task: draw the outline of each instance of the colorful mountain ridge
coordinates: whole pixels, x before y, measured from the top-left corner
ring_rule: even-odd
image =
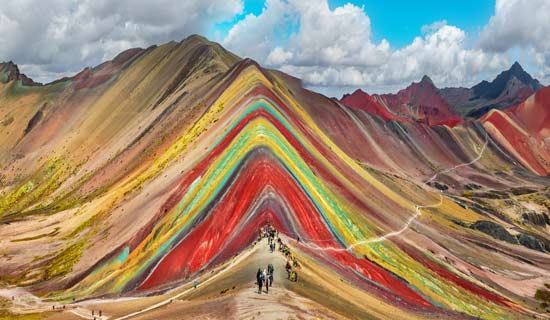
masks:
[[[278,230],[302,262],[303,285],[286,285],[289,290],[328,308],[343,318],[392,318],[399,313],[404,318],[523,318],[543,315],[534,296],[550,279],[550,227],[538,218],[548,214],[550,188],[548,131],[549,89],[545,87],[519,105],[505,111],[493,110],[479,120],[463,120],[427,77],[394,95],[369,95],[359,90],[339,101],[303,88],[300,80],[278,71],[265,69],[252,60],[242,59],[200,36],[191,36],[181,42],[125,51],[111,61],[49,84],[34,87],[15,77],[0,83],[0,234],[0,286],[23,286],[45,300],[66,303],[96,298],[141,297],[170,294],[171,290],[198,277],[206,277],[237,257],[242,257],[257,239],[259,228],[269,222]],[[226,283],[214,280],[203,289],[220,291]],[[349,291],[352,287],[359,302],[338,300]],[[312,282],[316,274],[325,279],[340,279],[341,284]],[[238,282],[236,290],[250,290],[245,283]]]

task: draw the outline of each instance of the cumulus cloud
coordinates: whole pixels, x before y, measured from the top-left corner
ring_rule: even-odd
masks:
[[[74,73],[86,66],[95,65],[130,47],[145,47],[152,44],[159,44],[173,40],[179,40],[193,33],[205,33],[215,23],[230,19],[243,10],[242,0],[215,0],[211,1],[195,0],[163,0],[159,1],[139,0],[120,0],[116,1],[98,0],[85,0],[81,1],[63,0],[42,1],[38,0],[8,0],[1,3],[0,11],[0,59],[14,61],[22,66],[23,71],[28,73],[43,81],[47,81],[59,76]]]
[[[447,84],[453,84],[467,82],[474,79],[479,73],[489,70],[500,70],[508,66],[509,62],[503,55],[488,53],[480,49],[466,48],[466,33],[458,27],[448,25],[443,22],[438,22],[424,29],[425,34],[414,39],[412,43],[401,49],[394,51],[385,65],[380,68],[385,82],[392,82],[407,81],[420,78],[423,74],[427,74],[434,78],[438,83]]]
[[[234,26],[224,43],[232,49],[256,59],[260,62],[302,78],[310,86],[340,86],[345,87],[356,86],[388,86],[407,83],[421,78],[423,74],[428,74],[440,85],[456,85],[470,82],[482,72],[501,70],[509,64],[505,56],[494,52],[488,53],[480,48],[467,48],[467,35],[458,27],[447,25],[446,21],[437,21],[422,28],[422,35],[417,37],[408,45],[400,49],[392,49],[389,42],[384,39],[377,43],[371,40],[371,22],[364,8],[349,3],[331,10],[326,0],[268,0],[262,13],[257,16],[251,15]],[[288,30],[287,40],[282,42],[274,36],[282,30],[276,27],[289,22],[294,22],[294,27]]]
[[[531,0],[527,1],[513,0],[497,0],[495,7],[495,14],[490,18],[489,22],[480,34],[479,45],[484,50],[496,52],[503,52],[516,47],[526,50],[531,56],[534,62],[540,69],[538,76],[550,79],[550,43],[549,39],[550,31],[550,1],[546,0]]]
[[[280,0],[266,0],[264,9],[258,16],[251,14],[247,15],[230,29],[222,44],[231,50],[244,57],[249,57],[264,63],[266,58],[279,41],[285,41],[286,30],[294,25],[296,17],[296,13],[290,8],[290,4]],[[274,53],[272,59],[276,60],[281,58],[281,51]]]
[[[280,65],[284,64],[288,61],[293,58],[294,54],[290,51],[286,51],[280,47],[277,47],[271,51],[267,57],[266,62],[269,65]]]
[[[385,39],[378,45],[371,42],[371,21],[362,8],[351,4],[346,4],[333,10],[330,9],[326,0],[312,0],[304,1],[290,0],[289,2],[299,15],[299,28],[297,32],[291,35],[288,46],[294,54],[293,63],[300,65],[330,66],[337,65],[346,65],[350,66],[359,65],[367,66],[380,64],[387,56],[389,52],[389,44]]]

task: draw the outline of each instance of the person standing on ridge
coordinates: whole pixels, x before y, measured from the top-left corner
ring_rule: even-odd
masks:
[[[298,278],[297,272],[296,271],[292,271],[290,276],[290,280],[293,282],[297,282]]]
[[[267,271],[265,268],[262,275],[263,275],[263,280],[265,281],[266,293],[268,293],[269,289],[268,276]]]
[[[290,275],[292,270],[292,267],[289,260],[287,258],[286,266],[285,264],[285,269],[287,273],[287,278],[290,279]]]
[[[259,267],[257,273],[256,278],[257,276],[257,282],[259,289],[259,294],[261,294],[262,286],[263,288],[262,276],[262,272]]]
[[[274,269],[273,265],[271,264],[272,263],[268,264],[269,284],[271,287],[272,285],[273,279]]]

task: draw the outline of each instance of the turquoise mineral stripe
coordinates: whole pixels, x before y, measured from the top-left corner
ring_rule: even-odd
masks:
[[[250,129],[250,124],[247,124],[236,138],[233,147],[229,149],[221,159],[220,163],[229,163],[231,159],[239,159],[234,163],[240,163],[245,155],[242,151],[250,140],[259,135],[263,135],[269,138],[293,160],[291,164],[285,164],[285,168],[295,177],[297,170],[309,180],[314,186],[310,189],[294,178],[311,200],[322,215],[327,226],[338,238],[342,243],[346,243],[345,238],[338,232],[339,228],[335,227],[329,217],[329,213],[325,212],[319,202],[324,201],[332,210],[343,224],[349,228],[356,229],[353,223],[338,205],[333,196],[327,192],[325,187],[313,173],[292,146],[284,141],[276,134],[277,130],[274,126],[267,128],[263,125]],[[155,260],[163,252],[168,248],[172,248],[172,244],[179,235],[193,222],[196,215],[200,212],[221,192],[221,188],[226,184],[235,171],[235,167],[218,166],[207,177],[203,177],[199,190],[184,210],[183,214],[178,214],[179,218],[187,215],[192,209],[195,213],[192,218],[173,235],[166,243],[162,245],[151,260]],[[292,133],[296,135],[295,131],[281,114],[274,108],[263,101],[257,101],[232,123],[231,128],[235,127],[247,114],[261,108],[268,110]],[[222,175],[221,183],[214,184],[213,180],[220,175]],[[189,199],[192,193],[191,189],[184,198]],[[281,156],[276,155],[280,161],[284,162]],[[364,238],[364,234],[360,234],[358,238]],[[221,136],[216,143],[220,143]],[[198,202],[203,204],[197,207]],[[198,183],[193,186],[194,190]],[[183,201],[182,206],[187,202]],[[317,193],[317,197],[312,196]]]
[[[294,178],[295,182],[299,185],[321,214],[327,227],[342,243],[346,243],[345,238],[339,232],[340,228],[336,227],[330,218],[331,214],[323,209],[321,202],[325,203],[336,217],[338,225],[347,227],[351,230],[358,230],[345,212],[339,206],[333,194],[327,190],[326,186],[316,177],[294,148],[285,139],[281,139],[281,135],[274,125],[254,124],[255,128],[249,123],[243,129],[236,138],[232,147],[227,150],[220,158],[219,163],[230,163],[233,158],[235,164],[239,164],[248,152],[243,152],[251,140],[259,136],[264,136],[275,144],[291,159],[291,163],[286,164],[282,156],[274,152],[275,156],[284,164],[285,168]],[[139,275],[161,257],[169,253],[175,245],[176,238],[192,224],[199,213],[221,193],[221,189],[226,185],[238,166],[219,166],[210,171],[201,179],[194,182],[178,205],[176,216],[177,221],[191,213],[192,217],[169,239],[161,245],[157,251],[139,268]],[[264,101],[257,101],[250,106],[237,118],[232,123],[228,132],[232,129],[250,113],[261,108],[267,111],[280,121],[290,133],[294,135],[297,141],[300,141],[296,131],[291,125],[281,111]],[[306,177],[311,187],[297,179],[298,173]],[[365,238],[363,233],[354,234],[360,239]],[[215,178],[222,176],[220,183],[214,182]],[[224,136],[218,138],[215,144],[219,144]]]
[[[344,223],[348,228],[353,228],[353,224],[339,207],[333,196],[326,191],[326,187],[322,184],[305,163],[301,159],[298,153],[285,141],[281,140],[279,135],[275,133],[277,131],[275,127],[267,128],[263,125],[259,125],[255,128],[249,129],[250,124],[247,124],[237,138],[237,142],[220,160],[221,163],[228,163],[233,159],[239,159],[235,162],[239,163],[246,154],[242,152],[242,148],[247,144],[249,140],[260,135],[264,135],[281,148],[285,153],[291,157],[292,163],[284,167],[295,176],[297,175],[292,171],[298,170],[303,175],[307,176],[308,180],[314,185],[312,189],[308,189],[305,185],[295,180],[312,199],[316,207],[329,223],[328,214],[320,206],[319,201],[323,201],[329,205],[332,209]],[[200,212],[203,207],[211,200],[219,194],[220,190],[227,182],[234,172],[235,168],[217,167],[208,176],[203,178],[203,183],[200,190],[191,203],[186,209],[184,214],[187,214],[191,209],[195,209],[195,212]],[[212,185],[213,181],[218,175],[223,175],[222,182],[214,186]],[[204,204],[200,207],[194,208],[194,203],[200,201]],[[202,198],[206,192],[210,196],[206,199]],[[280,155],[276,155],[282,163],[283,161]],[[331,222],[330,228],[334,231],[334,227]],[[310,196],[315,193],[319,195],[316,197]],[[209,189],[209,193],[204,191]]]

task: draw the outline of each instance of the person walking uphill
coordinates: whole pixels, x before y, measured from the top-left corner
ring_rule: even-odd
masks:
[[[265,281],[266,293],[270,292],[269,291],[269,287],[268,274],[266,269],[264,269],[263,274],[263,280]]]
[[[269,286],[272,286],[273,280],[274,268],[272,264],[270,263],[268,266],[268,274]]]
[[[257,276],[257,282],[259,289],[259,294],[261,294],[262,289],[263,285],[262,272],[259,267],[257,273],[256,278]]]
[[[290,279],[291,271],[292,271],[292,267],[290,262],[291,261],[287,259],[286,266],[285,264],[285,269],[287,273],[287,278]]]

